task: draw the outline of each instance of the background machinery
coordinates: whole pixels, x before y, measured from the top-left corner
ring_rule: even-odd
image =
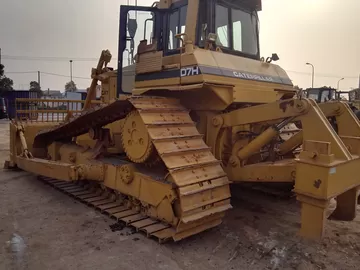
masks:
[[[271,62],[278,60],[276,53],[266,59],[260,57],[257,12],[261,10],[261,1],[201,0],[161,0],[150,7],[121,6],[118,63],[118,71],[107,67],[112,55],[107,51],[102,52],[98,66],[92,72],[93,79],[83,111],[79,113],[68,113],[64,122],[58,123],[19,119],[10,123],[10,158],[7,167],[17,167],[40,175],[52,185],[92,205],[131,226],[163,241],[168,239],[179,240],[220,224],[226,211],[231,208],[229,184],[239,182],[266,183],[291,183],[301,204],[301,235],[312,238],[321,238],[326,220],[325,212],[331,198],[337,197],[337,207],[332,216],[342,220],[352,220],[356,213],[357,188],[360,184],[357,174],[360,150],[360,126],[349,106],[343,102],[317,104],[313,100],[297,98],[290,79],[283,69]],[[102,85],[101,105],[93,105],[94,91],[99,80]],[[337,118],[337,132],[329,124],[328,117]],[[301,123],[299,130],[294,123]]]
[[[360,118],[360,106],[359,89],[355,89],[348,91],[339,91],[333,88],[329,87],[323,87],[319,88],[310,88],[306,90],[305,89],[306,97],[314,100],[318,103],[330,102],[337,101],[342,101],[347,103],[352,110],[356,115],[359,120]]]

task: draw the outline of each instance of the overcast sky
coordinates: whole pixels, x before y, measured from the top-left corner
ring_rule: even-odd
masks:
[[[65,58],[86,58],[91,61],[73,61],[73,76],[89,78],[91,69],[95,65],[102,49],[109,49],[116,58],[117,56],[119,6],[128,2],[124,0],[0,0],[0,46],[2,50],[2,62],[6,68],[6,75],[14,80],[14,89],[28,89],[28,85],[31,80],[37,80],[37,73],[18,74],[10,72],[25,72],[38,71],[69,76],[69,61]],[[360,71],[360,0],[263,0],[263,9],[260,13],[260,32],[261,56],[270,56],[272,52],[277,52],[280,58],[279,64],[287,71],[294,84],[304,87],[311,87],[311,67],[305,65],[306,61],[315,65],[315,86],[329,85],[335,87],[339,78],[346,77],[340,84],[341,89],[345,90],[358,86],[358,78]],[[71,80],[67,77],[41,74],[41,89],[63,90],[66,82]],[[59,57],[61,61],[54,61],[14,60],[14,56],[39,57]],[[89,86],[91,80],[80,78],[73,78],[78,87],[83,89]],[[150,5],[154,1],[138,0],[139,4]],[[116,67],[115,62],[111,64]]]

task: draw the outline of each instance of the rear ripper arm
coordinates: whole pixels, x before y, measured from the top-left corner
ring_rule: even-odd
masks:
[[[346,103],[339,102],[319,104],[312,100],[304,99],[302,100],[282,100],[274,103],[240,109],[214,117],[208,125],[208,135],[207,142],[212,147],[216,157],[220,158],[223,134],[229,128],[237,126],[261,123],[271,123],[270,127],[244,146],[238,147],[234,146],[226,170],[230,180],[234,182],[290,182],[295,181],[295,190],[298,200],[302,203],[301,216],[301,234],[313,238],[319,238],[323,236],[326,217],[326,210],[331,198],[337,197],[337,207],[332,216],[341,220],[351,220],[355,219],[358,191],[360,180],[358,175],[360,147],[360,125],[354,114]],[[301,122],[302,130],[278,146],[278,154],[283,155],[290,152],[297,147],[302,146],[302,150],[295,160],[283,159],[279,161],[258,163],[247,165],[244,161],[267,144],[275,137],[279,135],[281,129],[290,122]],[[329,117],[335,117],[337,133],[328,120]]]

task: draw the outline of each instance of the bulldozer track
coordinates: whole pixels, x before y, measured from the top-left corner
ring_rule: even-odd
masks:
[[[93,193],[88,193],[73,183],[60,182],[52,179],[48,182],[55,187],[86,203],[91,205],[137,229],[145,231],[147,235],[155,237],[161,242],[171,238],[176,241],[216,226],[220,224],[226,210],[231,209],[229,181],[219,161],[212,155],[211,150],[205,143],[202,136],[198,131],[187,110],[175,99],[151,97],[132,97],[128,99],[116,101],[106,106],[91,109],[50,130],[40,132],[35,139],[34,147],[44,147],[54,141],[65,141],[88,132],[91,128],[103,126],[126,117],[132,112],[139,113],[150,137],[153,146],[168,172],[163,180],[173,186],[176,191],[177,197],[176,215],[179,220],[176,225],[164,223],[164,221],[153,216],[144,216],[133,207],[126,207],[122,205],[115,205],[109,198]],[[108,204],[113,207],[106,209]],[[114,213],[114,208],[119,211]]]
[[[112,103],[108,105],[101,105],[97,106],[85,111],[66,121],[52,128],[44,130],[39,132],[35,138],[34,143],[34,148],[39,148],[44,147],[50,144],[54,141],[60,141],[58,140],[67,141],[65,140],[71,141],[72,138],[86,133],[92,128],[101,127],[118,120],[125,118],[127,114],[131,111],[131,103],[127,100],[117,100]]]
[[[169,225],[144,215],[141,212],[131,208],[124,203],[115,199],[108,195],[102,193],[101,189],[96,190],[79,185],[78,183],[72,182],[61,181],[54,178],[51,178],[39,176],[38,179],[54,188],[79,201],[88,206],[92,207],[97,210],[115,220],[118,222],[122,222],[127,226],[134,229],[138,232],[143,232],[148,238],[152,237],[156,239],[161,243],[168,241],[170,237],[163,237],[165,229],[167,231],[170,227]]]

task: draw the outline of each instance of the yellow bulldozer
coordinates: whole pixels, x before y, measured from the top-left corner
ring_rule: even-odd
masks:
[[[348,91],[339,91],[333,88],[324,86],[325,87],[318,88],[314,88],[306,89],[305,92],[306,97],[309,98],[313,99],[318,103],[331,102],[335,100],[347,102],[350,107],[356,115],[359,120],[360,118],[360,106],[359,93],[359,89],[355,89]]]
[[[171,240],[177,241],[219,225],[230,208],[230,184],[243,183],[266,184],[290,183],[301,204],[301,236],[317,239],[323,237],[329,200],[336,197],[337,207],[331,216],[341,220],[353,220],[356,214],[356,202],[360,180],[358,174],[360,147],[360,126],[349,106],[342,102],[318,104],[314,101],[298,96],[286,72],[274,63],[278,58],[277,54],[261,59],[259,48],[259,29],[257,12],[262,9],[261,0],[160,0],[150,7],[132,6],[120,6],[118,66],[117,71],[107,66],[112,57],[109,51],[102,52],[97,68],[92,70],[92,83],[82,110],[41,110],[35,106],[24,110],[19,109],[17,117],[10,123],[10,158],[6,165],[7,169],[16,167],[38,175],[49,184],[160,241]],[[100,80],[102,89],[101,101],[96,101],[95,89]],[[336,117],[337,131],[329,124],[328,117]],[[63,120],[53,114],[66,114]],[[18,100],[19,104],[29,100]]]

